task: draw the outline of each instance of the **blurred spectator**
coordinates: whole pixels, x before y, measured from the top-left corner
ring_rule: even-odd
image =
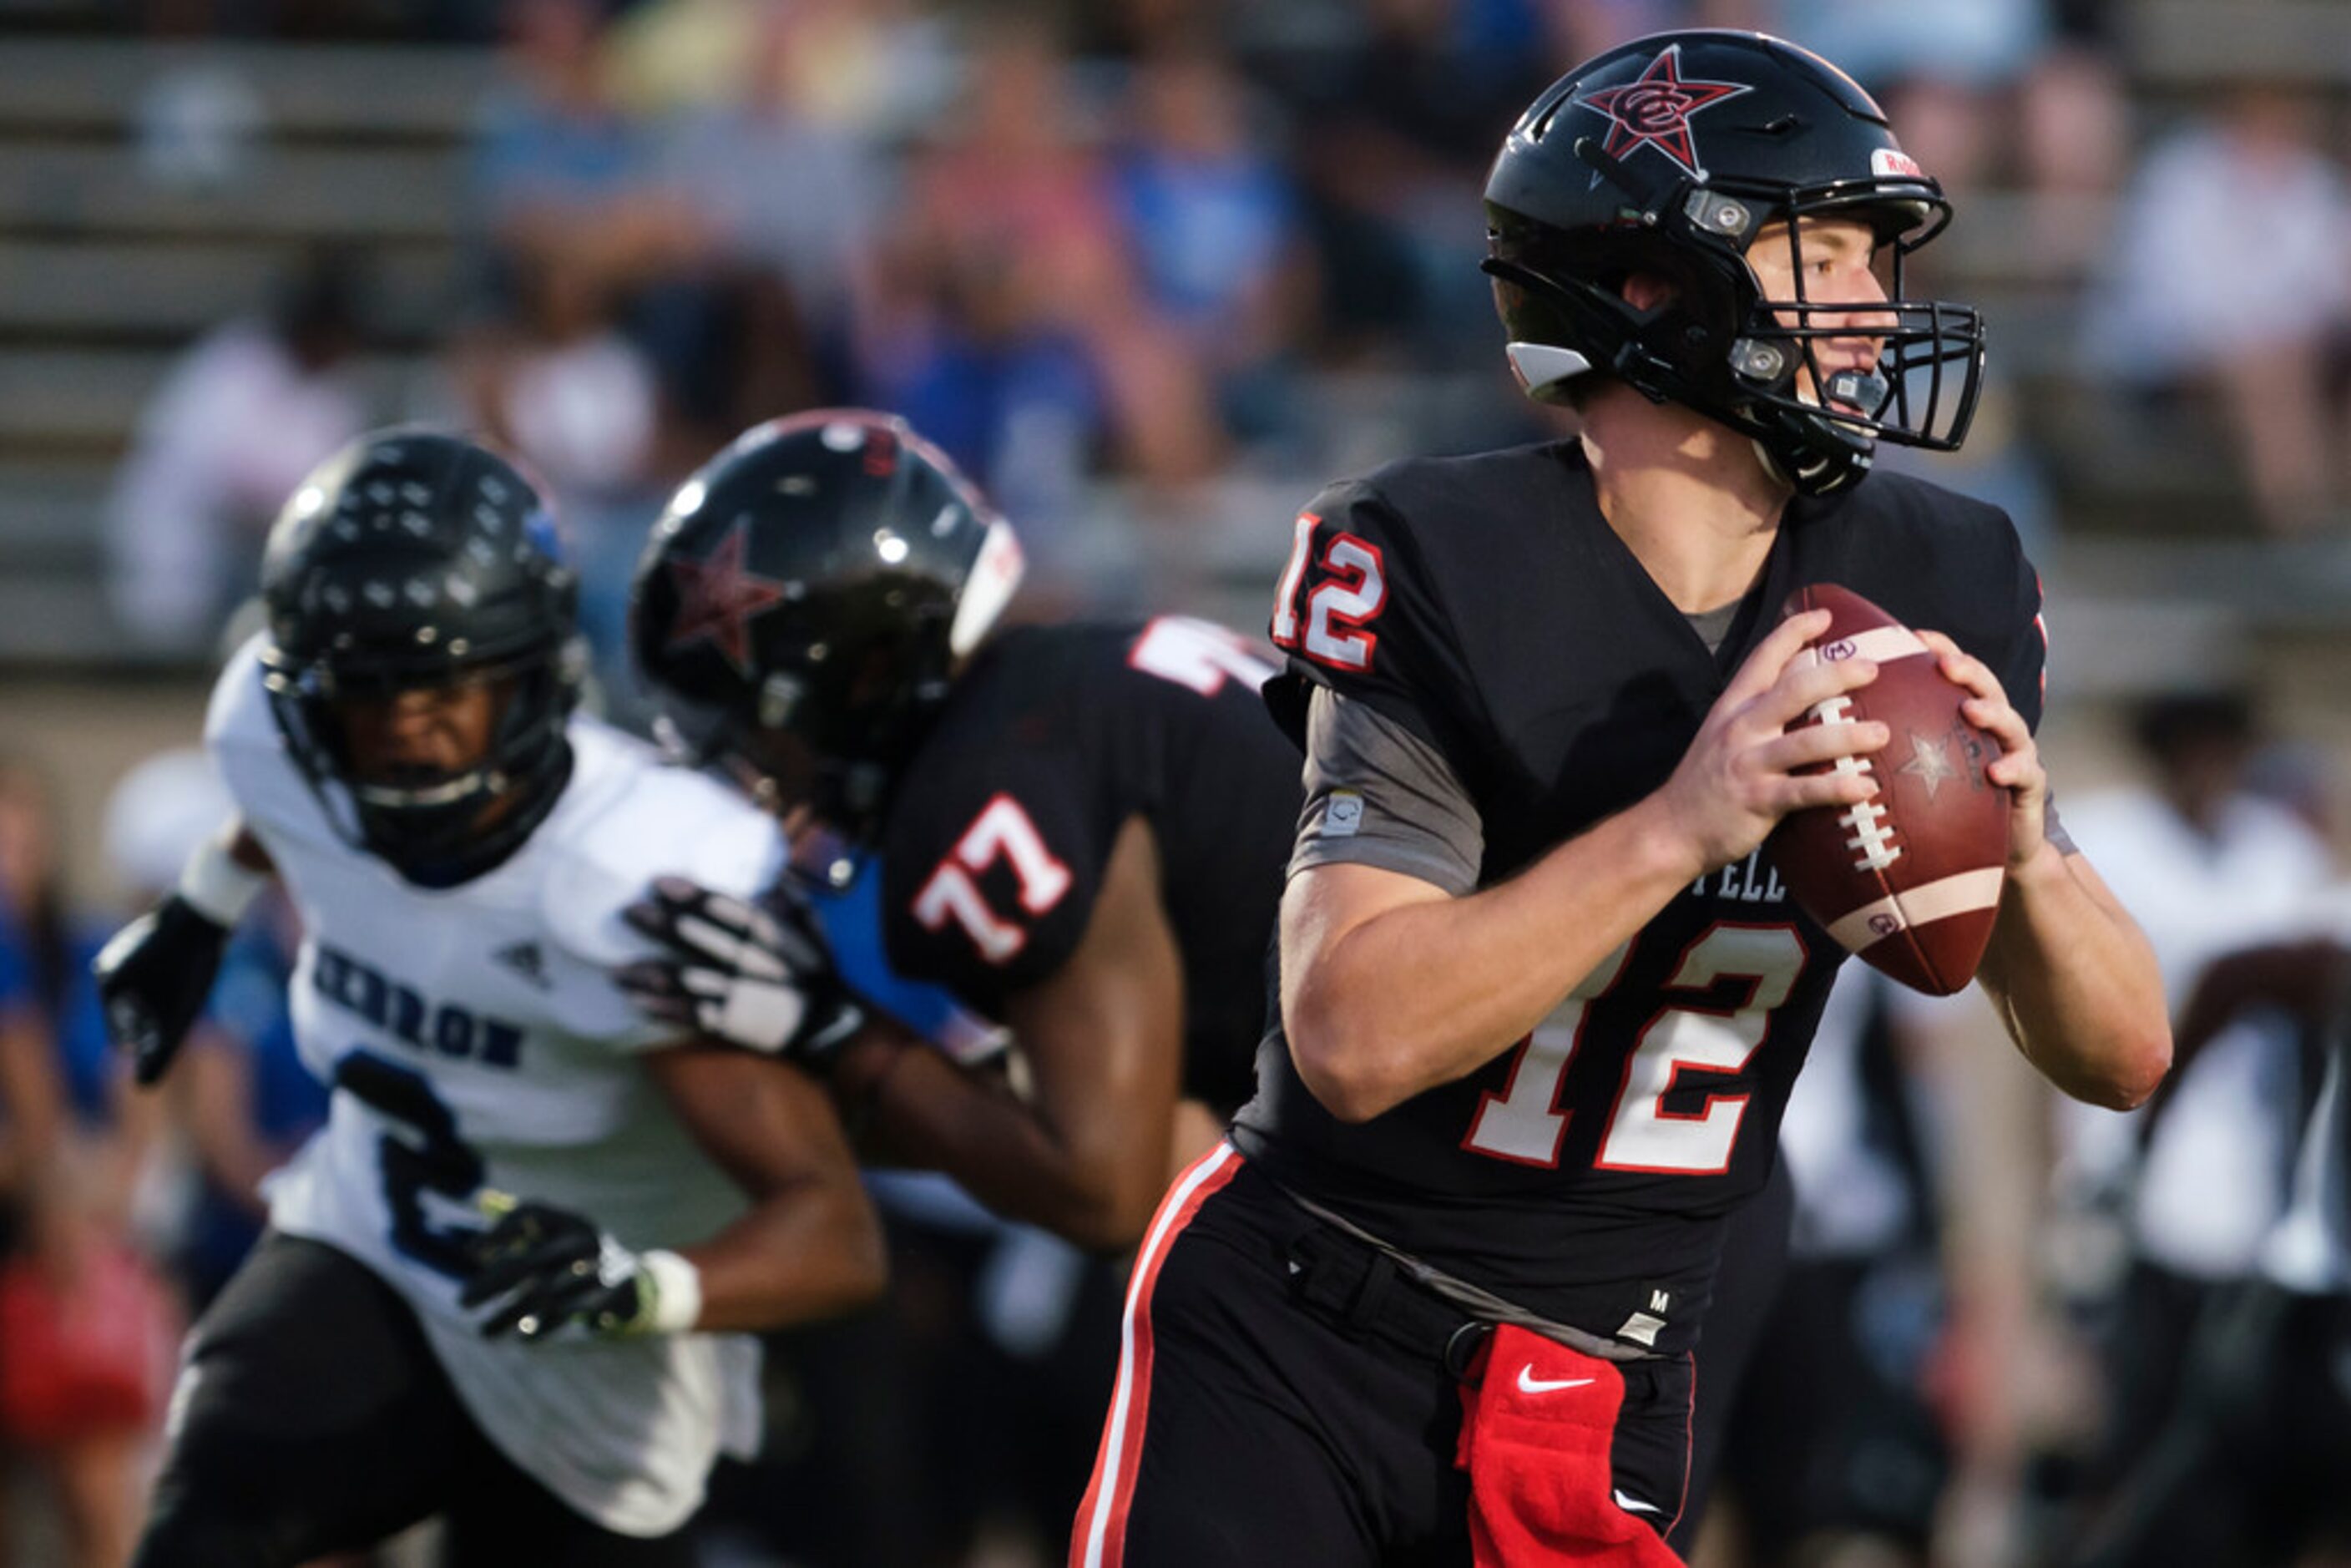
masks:
[[[1829,51],[1858,81],[1890,99],[1888,114],[1902,129],[1903,146],[1950,189],[1979,185],[2001,126],[1994,98],[2023,78],[2045,44],[2049,22],[2043,0],[1908,0],[1896,6],[1868,0],[1776,0],[1777,25],[1767,26],[1813,48]]]
[[[2301,1045],[2290,1197],[2245,1280],[2220,1291],[2198,1322],[2186,1348],[2179,1396],[2077,1557],[2084,1568],[2163,1568],[2220,1563],[2269,1565],[2322,1561],[2306,1551],[2340,1547],[2351,1511],[2339,1479],[2351,1466],[2351,1379],[2343,1375],[2346,1334],[2351,1334],[2351,949],[2343,946],[2348,912],[2339,889],[2311,935],[2224,955],[2203,970],[2181,1015],[2178,1043],[2181,1062],[2190,1064],[2220,1028],[2249,1014],[2288,1023]],[[2159,1121],[2167,1107],[2159,1094],[2151,1113]]]
[[[329,1092],[302,1062],[297,1051],[287,990],[301,932],[290,905],[273,890],[249,915],[225,956],[209,1007],[187,1041],[175,1079],[178,1106],[200,1186],[174,1237],[173,1265],[186,1292],[191,1316],[203,1310],[258,1239],[267,1212],[260,1186],[327,1117]]]
[[[0,762],[0,903],[14,956],[0,962],[26,973],[32,1010],[47,1035],[62,1091],[63,1131],[26,1217],[21,1244],[0,1272],[0,1433],[50,1471],[76,1564],[112,1568],[127,1558],[142,1507],[140,1452],[160,1419],[177,1326],[162,1288],[131,1248],[128,1218],[140,1166],[154,1124],[153,1108],[133,1099],[109,1046],[87,967],[101,934],[73,920],[65,910],[57,860],[57,821],[44,779],[23,763]]]
[[[283,501],[309,468],[365,426],[369,412],[345,371],[360,333],[353,259],[330,250],[309,254],[263,316],[232,321],[196,341],[161,383],[143,412],[106,508],[110,593],[118,622],[129,635],[153,647],[183,653],[200,650],[214,633],[227,608],[250,589],[263,536]]]
[[[517,256],[517,312],[511,319],[484,324],[454,342],[448,359],[459,402],[459,422],[518,456],[538,476],[554,505],[580,570],[580,624],[597,654],[601,671],[613,672],[621,663],[627,587],[647,520],[657,507],[661,470],[656,455],[663,431],[660,386],[652,360],[614,323],[609,294],[590,272],[549,256]]]
[[[1495,340],[1489,285],[1478,267],[1483,254],[1478,204],[1486,165],[1520,105],[1576,57],[1526,50],[1498,56],[1454,47],[1460,0],[1374,0],[1364,7],[1363,37],[1337,55],[1285,63],[1279,73],[1300,128],[1298,157],[1320,266],[1326,359],[1376,361],[1403,350],[1433,363],[1490,362]]]
[[[662,176],[707,236],[711,280],[700,309],[728,318],[696,371],[711,405],[695,411],[711,429],[705,447],[757,420],[841,399],[852,323],[871,310],[875,230],[892,193],[893,172],[861,132],[808,111],[806,53],[818,46],[806,7],[773,2],[751,11],[744,93],[738,99],[687,110],[671,127],[663,148]]]
[[[632,111],[646,116],[739,106],[767,93],[778,94],[812,123],[878,141],[893,138],[933,115],[952,91],[956,65],[947,47],[946,18],[902,0],[647,0],[621,15],[610,33],[615,90]],[[790,35],[791,45],[778,59],[768,57],[768,41],[778,27]],[[762,81],[778,65],[780,76]]]
[[[640,130],[624,117],[614,99],[600,37],[600,16],[591,0],[507,0],[507,89],[488,109],[475,153],[472,196],[496,267],[506,258],[577,270],[598,294],[653,275],[697,255],[700,238],[652,179],[651,150]]]
[[[55,1180],[56,1153],[63,1119],[62,1098],[45,1025],[34,1003],[21,941],[5,914],[0,912],[0,1278],[29,1246],[33,1218],[49,1198],[45,1187]],[[15,1438],[0,1420],[0,1562],[9,1561],[14,1521],[7,1508],[17,1456]],[[5,1361],[5,1346],[0,1346],[0,1364]]]
[[[773,2],[753,10],[740,97],[684,111],[666,138],[661,167],[670,185],[696,214],[717,254],[732,262],[773,269],[814,316],[831,318],[848,308],[861,287],[878,219],[892,194],[889,169],[859,132],[810,110],[805,56],[814,46],[806,12],[798,5]]]
[[[2321,525],[2351,490],[2346,473],[2334,372],[2351,332],[2351,194],[2340,162],[2321,150],[2316,104],[2290,89],[2248,85],[2236,89],[2219,115],[2179,130],[2149,152],[2124,194],[2104,287],[2093,294],[2087,329],[2096,366],[2143,390],[2191,390],[2217,396],[2264,528],[2277,535],[2301,534]]]
[[[1205,476],[1222,455],[1222,439],[1196,354],[1147,304],[1130,265],[1111,186],[1101,159],[1077,138],[1065,61],[1049,35],[1029,25],[1003,24],[977,47],[967,95],[937,139],[916,152],[908,174],[904,220],[886,241],[885,307],[860,348],[862,397],[906,414],[980,479],[1006,508],[1033,526],[1040,555],[1051,564],[1051,529],[1076,511],[1078,486],[1102,450],[1124,471],[1151,483],[1174,484]]]
[[[171,1226],[169,1253],[192,1316],[201,1311],[257,1238],[266,1211],[258,1185],[325,1117],[329,1092],[300,1061],[292,1032],[287,987],[300,931],[292,906],[274,888],[238,927],[215,980],[209,1007],[184,1047],[166,1093],[193,1162],[189,1191]],[[131,768],[108,800],[104,833],[107,860],[120,883],[145,897],[172,885],[193,846],[217,831],[235,807],[205,752],[192,747],[159,753]]]
[[[2022,172],[2032,190],[2053,196],[2109,193],[2126,167],[2130,116],[2117,46],[2110,28],[2113,0],[2051,0],[2052,37],[2029,73],[2012,132],[2020,144]]]
[[[658,392],[651,362],[613,322],[611,297],[586,270],[535,256],[516,261],[517,309],[513,319],[478,330],[456,345],[456,372],[470,424],[526,460],[569,509],[646,484],[656,431]]]
[[[2183,1349],[2194,1320],[2217,1285],[2245,1274],[2283,1202],[2292,1141],[2294,1040],[2274,1021],[2251,1017],[2220,1036],[2167,1085],[2165,1114],[2141,1138],[2145,1118],[2061,1112],[2061,1195],[2078,1239],[2096,1234],[2088,1217],[2103,1212],[2123,1229],[2130,1273],[2122,1282],[2101,1279],[2102,1264],[2069,1286],[2105,1320],[2111,1369],[2105,1448],[2092,1485],[2108,1482],[2136,1458],[2178,1396]],[[2327,847],[2291,813],[2244,790],[2244,773],[2259,734],[2252,701],[2239,691],[2169,693],[2144,702],[2134,716],[2134,737],[2151,771],[2148,784],[2063,801],[2064,822],[2154,944],[2176,1010],[2205,964],[2222,951],[2267,939],[2301,923],[2330,875]],[[2100,1252],[2077,1249],[2072,1263],[2095,1263]]]
[[[57,814],[48,781],[33,765],[22,759],[0,759],[0,897],[19,943],[32,998],[48,1031],[65,1094],[68,1121],[62,1149],[94,1210],[117,1227],[128,1221],[140,1166],[159,1121],[151,1103],[131,1093],[127,1071],[110,1046],[89,967],[109,931],[108,923],[85,919],[69,907],[64,892]]]
[[[1113,161],[1113,186],[1128,245],[1136,259],[1143,288],[1153,308],[1188,341],[1202,345],[1227,427],[1246,440],[1281,434],[1291,392],[1282,371],[1295,336],[1311,316],[1312,275],[1303,247],[1298,198],[1286,170],[1272,152],[1280,141],[1249,99],[1244,85],[1222,57],[1198,45],[1183,45],[1144,58],[1129,85],[1127,139]]]
[[[29,1213],[46,1196],[42,1185],[54,1179],[65,1121],[64,1094],[46,1016],[35,988],[28,946],[7,904],[0,901],[0,1260],[11,1255],[22,1242]]]

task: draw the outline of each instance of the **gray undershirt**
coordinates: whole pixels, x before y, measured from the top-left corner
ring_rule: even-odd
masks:
[[[1484,848],[1480,814],[1457,774],[1437,749],[1403,725],[1364,704],[1319,686],[1311,695],[1306,743],[1305,797],[1289,873],[1332,862],[1367,864],[1413,876],[1458,896],[1477,891]],[[1687,619],[1711,653],[1719,648],[1739,612],[1737,601]]]

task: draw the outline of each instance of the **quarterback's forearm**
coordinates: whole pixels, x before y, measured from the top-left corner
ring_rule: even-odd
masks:
[[[2134,1108],[2154,1092],[2171,1063],[2171,1039],[2159,970],[2148,942],[2084,859],[2044,843],[2032,860],[2010,871],[1997,925],[1979,973],[2006,1027],[2029,1061],[2061,1091],[2078,1100],[2115,1109]]]
[[[1388,897],[1409,879],[1346,865],[1315,867],[1294,879],[1283,903],[1283,1019],[1295,1062],[1310,1089],[1336,1116],[1359,1122],[1476,1070],[1531,1031],[1572,989],[1706,870],[1666,827],[1653,797],[1559,845],[1514,879],[1467,896],[1448,897],[1432,886],[1358,919],[1364,896]]]

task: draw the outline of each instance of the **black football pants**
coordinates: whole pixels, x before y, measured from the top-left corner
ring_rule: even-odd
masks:
[[[578,1515],[501,1454],[466,1414],[407,1304],[369,1270],[332,1247],[271,1232],[263,1239],[193,1330],[175,1403],[171,1448],[132,1568],[289,1568],[321,1555],[367,1547],[436,1513],[446,1516],[445,1562],[456,1568],[683,1568],[695,1559],[683,1532],[651,1541],[611,1533]]]
[[[1375,1568],[1468,1564],[1468,1479],[1453,1463],[1463,1414],[1458,1371],[1476,1340],[1449,1332],[1465,1322],[1399,1279],[1359,1278],[1364,1252],[1299,1208],[1236,1153],[1222,1145],[1171,1188],[1135,1261],[1118,1380],[1092,1484],[1072,1530],[1071,1568]],[[1679,1501],[1688,1457],[1691,1374],[1687,1359],[1625,1364],[1625,1400],[1613,1454],[1619,1484],[1636,1494]],[[1363,1309],[1348,1318],[1327,1310],[1309,1279],[1329,1270]]]

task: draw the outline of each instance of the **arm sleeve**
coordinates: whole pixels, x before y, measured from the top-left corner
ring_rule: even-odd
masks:
[[[1371,865],[1418,878],[1458,896],[1475,891],[1479,882],[1484,849],[1480,814],[1451,768],[1431,744],[1368,705],[1320,687],[1311,694],[1307,724],[1304,800],[1290,869],[1291,874],[1315,865],[1343,862]]]
[[[1001,1052],[1008,1037],[1003,1030],[964,1009],[945,988],[904,977],[890,963],[883,941],[883,875],[867,864],[844,890],[813,889],[810,894],[841,980],[862,998],[958,1061],[972,1062]]]

